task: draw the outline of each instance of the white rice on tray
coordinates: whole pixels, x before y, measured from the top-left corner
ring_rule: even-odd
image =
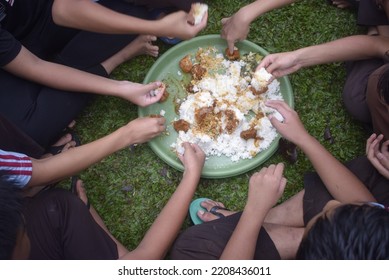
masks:
[[[216,69],[225,69],[225,73],[214,73],[210,71],[200,80],[192,80],[193,90],[181,104],[179,108],[179,116],[175,120],[182,119],[189,123],[191,128],[186,132],[179,130],[177,140],[170,146],[179,154],[184,154],[183,142],[196,143],[202,148],[207,157],[224,155],[234,161],[251,158],[268,147],[278,135],[267,117],[268,114],[275,114],[278,119],[282,121],[282,116],[277,112],[263,104],[268,100],[283,100],[280,90],[280,83],[275,79],[269,84],[271,76],[265,69],[246,75],[242,73],[247,63],[242,60],[232,61],[224,59],[223,55],[215,49],[211,48],[206,50],[199,49],[203,54],[213,58],[212,67]],[[225,114],[221,119],[221,133],[213,136],[198,130],[195,118],[195,112],[201,108],[213,106],[214,113],[223,112],[230,110],[234,111],[237,122],[235,130],[229,133],[225,130],[226,126]],[[246,140],[240,137],[241,132],[250,128],[255,127],[257,138]],[[259,95],[254,95],[251,89],[259,90],[267,85],[267,91]],[[198,63],[196,59],[192,58],[193,63]]]

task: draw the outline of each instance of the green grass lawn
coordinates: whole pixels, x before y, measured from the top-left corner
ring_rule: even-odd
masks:
[[[107,158],[80,174],[86,185],[90,201],[101,215],[111,232],[129,249],[135,248],[173,192],[181,179],[182,173],[171,168],[156,156],[146,143],[133,149],[127,148]],[[342,89],[345,78],[345,72],[342,63],[338,63],[307,68],[289,76],[295,96],[295,108],[299,113],[308,131],[313,135],[341,161],[347,161],[363,153],[365,140],[367,136],[358,123],[352,120],[344,109],[341,98]],[[248,39],[272,53],[291,50],[310,45],[325,42],[349,35],[366,32],[356,26],[354,13],[349,10],[341,10],[329,5],[323,0],[305,0],[282,9],[271,12],[252,23]],[[76,129],[84,143],[98,139],[137,117],[137,107],[125,101],[110,97],[99,97],[96,101],[78,120]],[[254,170],[236,177],[221,179],[202,179],[194,197],[207,197],[221,201],[230,209],[237,210],[242,208],[246,202],[248,181],[251,174],[262,167],[260,166]],[[221,28],[220,19],[230,15],[251,1],[233,1],[209,0],[209,20],[207,28],[199,34],[219,34]],[[311,164],[300,151],[296,164],[286,163],[285,175],[288,180],[288,184],[282,200],[286,199],[303,188],[303,173],[312,169]],[[113,78],[142,82],[148,70],[156,59],[149,57],[139,57],[122,66],[113,73]],[[323,133],[328,122],[334,139],[333,144],[323,139]],[[277,152],[264,165],[285,161]],[[159,41],[161,54],[169,48]],[[188,218],[183,228],[189,226]]]

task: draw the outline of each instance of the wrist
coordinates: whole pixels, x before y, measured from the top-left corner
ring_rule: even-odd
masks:
[[[307,133],[308,134],[302,137],[301,137],[299,141],[295,143],[301,150],[305,153],[310,150],[312,146],[314,146],[318,144],[320,144],[318,140],[314,137]]]
[[[187,178],[196,179],[194,180],[199,180],[201,175],[201,170],[200,172],[196,170],[192,169],[185,169],[183,173],[183,177]]]
[[[262,13],[259,9],[256,9],[250,6],[254,4],[255,3],[248,5],[241,8],[237,13],[241,22],[241,24],[249,26],[254,20],[259,17]]]
[[[256,215],[263,213],[267,214],[267,213],[273,205],[268,205],[267,203],[259,202],[255,200],[251,200],[249,198],[244,208],[244,212],[245,211],[248,213]]]
[[[115,131],[115,133],[117,136],[118,140],[117,145],[122,149],[133,144],[135,144],[134,141],[133,134],[131,133],[132,129],[131,122],[126,125],[121,127]]]

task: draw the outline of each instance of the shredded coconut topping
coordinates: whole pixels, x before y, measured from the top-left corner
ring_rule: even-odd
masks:
[[[265,106],[266,100],[283,100],[280,90],[280,84],[263,68],[254,73],[255,67],[259,63],[258,54],[250,53],[235,61],[224,59],[223,55],[214,48],[200,48],[192,59],[193,64],[199,64],[206,71],[201,79],[191,79],[190,84],[191,91],[184,100],[180,100],[179,117],[174,121],[183,120],[187,123],[185,130],[179,130],[177,139],[171,146],[177,153],[184,154],[183,142],[197,143],[204,151],[207,156],[219,156],[224,155],[235,161],[253,157],[268,147],[277,136],[277,132],[267,117],[268,114],[274,114],[282,118],[280,114],[271,108]]]

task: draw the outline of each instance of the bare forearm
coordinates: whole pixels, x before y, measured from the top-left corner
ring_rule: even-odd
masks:
[[[155,22],[134,17],[123,14],[107,8],[95,2],[87,0],[73,0],[71,5],[68,0],[56,0],[53,6],[53,18],[56,23],[60,25],[78,29],[101,33],[118,34],[153,34],[157,35],[159,28]]]
[[[292,3],[296,2],[298,0],[258,0],[240,9],[240,12],[243,12],[248,21],[251,22],[255,20],[258,17],[270,11],[283,7]]]
[[[23,47],[20,53],[14,60],[4,67],[5,70],[10,72],[15,75],[46,86],[62,90],[100,94],[109,95],[119,95],[118,90],[121,82],[102,77],[95,75],[69,67],[46,61],[40,59]]]
[[[177,235],[187,214],[188,208],[197,186],[200,175],[188,174],[189,175],[184,174],[184,177],[174,193],[153,224],[137,248],[126,256],[123,257],[126,259],[162,259],[166,254]]]
[[[315,138],[309,135],[300,143],[298,145],[303,152],[304,152],[311,162],[313,166],[327,188],[327,189],[335,199],[345,203],[369,201],[375,201],[374,197],[371,194],[358,178],[321,145]]]
[[[125,136],[128,134],[123,133],[125,128],[121,128],[109,135],[90,143],[77,147],[68,150],[55,156],[43,159],[33,160],[33,172],[32,177],[28,185],[30,187],[48,184],[76,174],[90,166],[100,161],[105,157],[131,144],[131,139]]]
[[[233,259],[238,260],[249,259],[253,259],[255,251],[258,235],[262,225],[265,217],[268,211],[264,210],[260,212],[253,210],[250,206],[246,206],[239,221],[222,254],[220,259]]]
[[[380,58],[384,57],[385,53],[389,48],[389,38],[380,36],[356,35],[347,37],[319,45],[303,48],[295,51],[297,58],[297,64],[299,64],[303,67],[327,63],[343,61],[358,60],[366,59],[375,57]]]

